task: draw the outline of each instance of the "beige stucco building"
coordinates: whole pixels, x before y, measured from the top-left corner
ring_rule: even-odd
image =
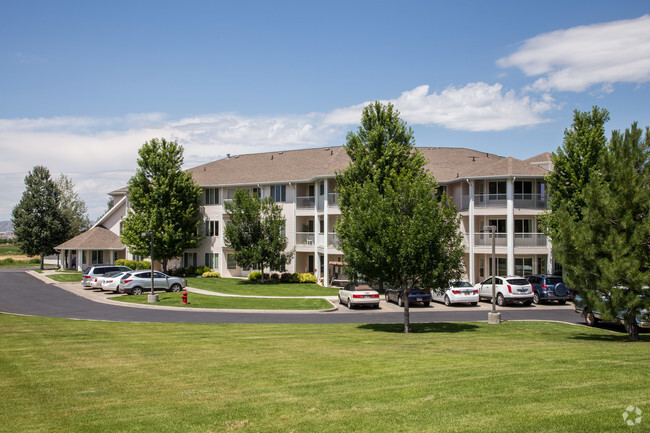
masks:
[[[229,156],[188,170],[202,188],[203,240],[198,248],[186,251],[173,266],[208,266],[226,277],[247,275],[251,270],[239,268],[222,235],[229,216],[224,212],[224,203],[232,199],[237,188],[265,197],[271,196],[281,206],[285,219],[289,250],[295,249],[295,258],[286,270],[290,272],[314,272],[327,283],[340,274],[344,256],[337,248],[335,225],[340,216],[337,199],[335,173],[350,164],[344,147],[333,147]],[[464,237],[466,278],[474,284],[491,274],[490,264],[491,242],[483,230],[486,225],[497,227],[497,274],[519,275],[552,271],[551,244],[538,229],[538,217],[547,207],[547,194],[544,177],[551,167],[550,154],[545,153],[525,161],[462,148],[423,148],[420,149],[429,162],[426,167],[452,199],[462,217],[461,229]],[[126,189],[111,192],[116,204],[91,230],[59,246],[67,267],[71,262],[70,256],[80,257],[75,266],[80,269],[98,263],[111,263],[118,258],[132,258],[124,246],[119,243],[121,220],[128,211],[128,198]]]

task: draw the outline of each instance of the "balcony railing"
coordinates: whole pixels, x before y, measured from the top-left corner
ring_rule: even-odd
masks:
[[[513,201],[514,208],[541,209],[547,209],[547,194],[514,194]],[[506,194],[474,194],[474,208],[503,208],[507,207],[507,199]],[[470,199],[470,195],[465,195],[461,197],[461,206],[460,210],[464,211],[469,209]]]
[[[547,247],[547,236],[543,233],[514,233],[514,247],[521,247],[525,248],[538,247]],[[492,241],[490,233],[474,233],[474,246],[486,246],[491,247]],[[502,247],[507,246],[507,233],[495,233],[495,246]],[[464,242],[468,247],[470,234],[465,232],[464,237]]]
[[[313,209],[315,205],[315,199],[317,199],[313,196],[301,196],[296,198],[296,204],[297,208],[302,209]]]
[[[329,207],[338,206],[339,193],[328,193],[328,205]]]
[[[296,235],[296,244],[299,245],[306,245],[310,246],[314,245],[315,237],[314,233],[310,232],[297,232]]]
[[[339,242],[338,236],[337,234],[332,232],[333,233],[328,233],[328,246],[338,248]]]

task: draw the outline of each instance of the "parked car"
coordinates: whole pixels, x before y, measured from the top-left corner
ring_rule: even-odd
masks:
[[[138,271],[132,273],[126,278],[121,280],[118,286],[118,292],[133,295],[139,295],[146,291],[151,291],[151,271]],[[176,277],[172,277],[158,271],[154,271],[154,290],[161,290],[177,292],[186,287],[186,280]]]
[[[128,278],[132,274],[129,272],[118,272],[110,276],[105,276],[101,284],[102,286],[102,290],[107,291],[111,291],[118,292],[119,283],[124,279]]]
[[[468,304],[473,306],[477,305],[479,298],[479,291],[472,284],[467,281],[452,281],[444,292],[440,292],[432,291],[432,299],[441,302],[448,306],[452,304]]]
[[[579,296],[576,296],[574,300],[574,312],[582,315],[587,325],[591,327],[597,326],[600,321],[605,321],[603,318],[602,313],[596,310],[591,310],[585,307],[583,299]],[[641,328],[650,328],[650,311],[646,309],[642,309],[636,316],[636,321],[640,329]],[[615,323],[624,324],[624,318],[623,320],[624,310],[617,315]],[[608,302],[608,295],[600,293],[600,297],[601,301]],[[650,294],[646,294],[640,296],[648,297]]]
[[[338,297],[340,304],[347,304],[348,308],[352,309],[355,306],[368,305],[378,309],[379,307],[380,300],[378,292],[374,290],[366,283],[349,283],[339,290]]]
[[[531,284],[524,278],[516,276],[510,276],[506,277],[496,276],[495,279],[495,287],[496,301],[499,306],[503,306],[509,303],[520,303],[527,306],[531,304],[533,299],[533,292]],[[479,292],[479,300],[492,300],[492,276],[474,286]]]
[[[409,300],[409,305],[419,303],[426,307],[430,306],[432,298],[430,291],[416,288],[412,288],[408,296]],[[398,306],[403,307],[403,288],[397,288],[387,287],[385,290],[385,298],[386,302],[395,302]]]
[[[538,304],[548,301],[556,301],[561,305],[565,304],[567,300],[572,299],[571,294],[564,283],[561,277],[557,276],[540,274],[535,274],[526,276],[527,281],[532,285],[533,291],[533,303]]]
[[[125,266],[107,265],[98,265],[96,266],[91,266],[85,269],[82,274],[82,278],[81,283],[83,287],[92,287],[91,285],[96,276],[102,276],[109,272],[121,271],[123,272],[134,271],[130,268]]]
[[[91,278],[91,287],[94,288],[102,289],[102,284],[105,278],[113,276],[120,273],[124,273],[121,271],[113,271],[109,272],[106,272],[106,273],[102,275],[98,275],[93,278]]]

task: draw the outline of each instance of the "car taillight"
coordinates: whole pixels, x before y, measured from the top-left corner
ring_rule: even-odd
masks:
[[[112,280],[104,280],[105,283],[111,283],[114,281]]]
[[[354,296],[353,294],[353,298],[364,298],[365,295],[359,295],[355,294]]]
[[[84,275],[82,278],[85,279],[89,279],[92,277]]]
[[[455,294],[459,294],[462,292],[459,290],[452,290],[452,293]]]
[[[547,285],[546,284],[542,284],[541,288],[542,287],[545,291],[547,289]]]
[[[377,294],[373,295],[370,295],[371,298],[379,298],[379,295]]]
[[[474,290],[473,293],[473,294],[477,294],[480,292],[478,290]]]
[[[512,293],[512,290],[510,285],[507,285],[508,291],[510,293]]]
[[[124,280],[123,283],[128,283],[134,280],[130,279],[126,279],[128,280]]]

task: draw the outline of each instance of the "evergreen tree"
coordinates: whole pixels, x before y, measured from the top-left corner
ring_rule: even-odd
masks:
[[[341,219],[336,227],[341,249],[345,255],[347,275],[354,280],[358,275],[373,283],[386,283],[403,289],[404,331],[410,332],[410,320],[408,296],[412,288],[435,289],[448,286],[449,281],[461,277],[463,253],[459,214],[444,193],[438,194],[437,181],[424,170],[426,160],[414,146],[413,134],[391,104],[385,106],[377,101],[363,109],[361,125],[356,133],[349,132],[345,148],[351,160],[350,167],[337,174],[337,190],[340,196]]]
[[[285,233],[286,220],[282,215],[282,208],[275,203],[271,197],[261,198],[252,195],[246,190],[237,190],[232,202],[226,202],[225,207],[230,219],[225,230],[225,240],[233,249],[236,262],[241,266],[245,268],[256,266],[262,271],[262,283],[264,283],[264,268],[281,269],[292,260],[293,252],[286,252],[287,240]]]
[[[183,148],[173,141],[163,139],[151,139],[140,148],[136,174],[128,181],[129,212],[124,220],[121,239],[135,255],[150,256],[150,239],[142,237],[142,233],[149,232],[153,234],[154,246],[154,256],[151,260],[160,260],[166,273],[168,261],[181,256],[186,249],[197,247],[201,239],[199,232],[200,219],[200,198],[201,190],[189,173],[182,171],[183,157]]]
[[[607,142],[605,134],[605,124],[609,119],[609,112],[594,105],[591,112],[581,112],[575,109],[573,123],[570,128],[565,129],[563,143],[552,156],[554,168],[545,178],[549,193],[549,211],[541,219],[544,230],[549,237],[555,241],[558,235],[557,230],[559,226],[555,213],[560,207],[565,208],[575,220],[582,220],[581,210],[584,205],[583,190],[590,180],[592,173],[598,169],[602,153],[606,150]],[[562,264],[562,251],[554,251],[554,258]]]
[[[579,209],[582,216],[578,221],[572,213],[572,205],[561,205],[556,215],[559,222],[558,239],[554,239],[554,245],[566,250],[565,246],[570,245],[571,254],[562,257],[566,281],[578,290],[588,311],[600,311],[606,319],[614,320],[622,314],[630,340],[637,341],[639,332],[635,317],[643,308],[650,309],[650,299],[647,288],[650,284],[650,192],[650,129],[646,128],[645,133],[634,124],[623,134],[614,130],[608,147],[602,156],[599,172],[593,172],[589,183],[585,186],[583,194],[584,205]]]
[[[56,180],[56,184],[60,191],[60,207],[65,219],[69,222],[69,230],[67,236],[68,239],[74,237],[87,230],[91,226],[90,221],[87,215],[87,208],[85,203],[74,189],[74,185],[71,179],[64,174],[60,174],[62,175]]]
[[[19,203],[12,211],[12,219],[16,243],[25,254],[31,256],[39,255],[41,260],[40,269],[44,269],[44,256],[55,252],[54,247],[67,240],[70,228],[69,220],[62,210],[60,205],[61,193],[55,182],[51,179],[49,170],[43,166],[35,166],[24,179],[26,188]]]

